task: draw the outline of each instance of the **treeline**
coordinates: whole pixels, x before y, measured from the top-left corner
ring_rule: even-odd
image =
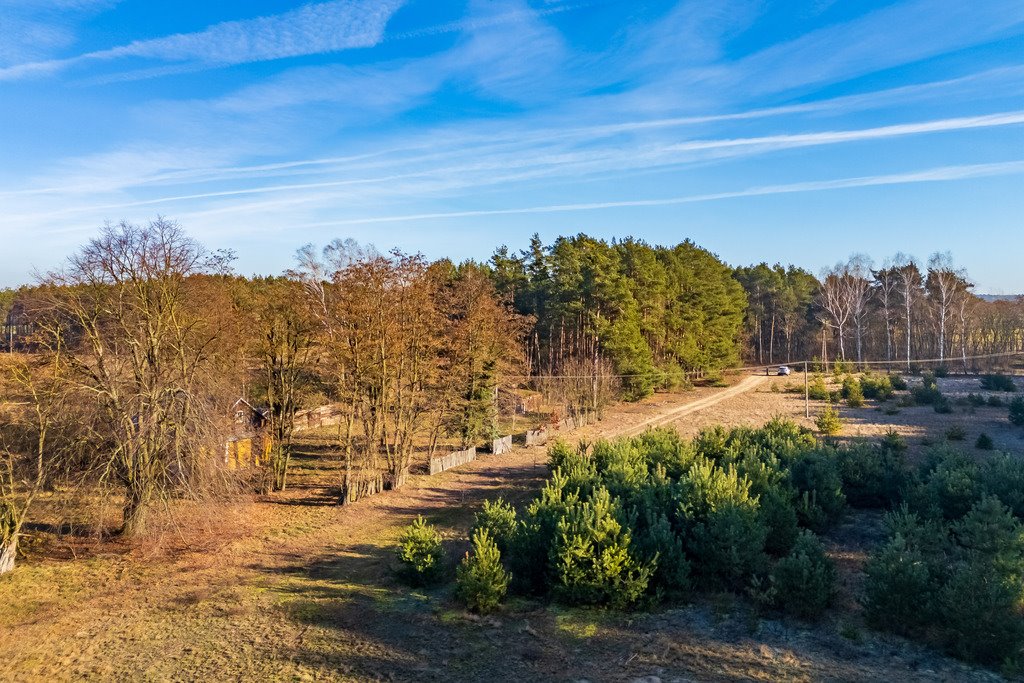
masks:
[[[726,265],[688,241],[669,249],[629,240],[610,244],[581,235],[544,246],[537,239],[517,257],[500,248],[490,263],[435,261],[397,251],[382,253],[347,240],[300,248],[293,268],[281,276],[245,278],[231,272],[231,253],[207,251],[173,223],[162,219],[141,227],[126,223],[108,227],[37,284],[5,295],[6,330],[13,352],[0,361],[0,555],[12,558],[32,500],[41,492],[97,487],[123,494],[120,533],[133,537],[147,532],[151,507],[169,497],[205,497],[243,484],[268,494],[287,488],[296,415],[303,408],[331,405],[338,426],[335,438],[341,466],[336,488],[339,504],[405,485],[415,458],[429,455],[441,444],[476,445],[497,435],[499,390],[540,389],[558,410],[579,415],[600,410],[610,399],[643,397],[656,387],[680,383],[686,373],[707,373],[737,362],[745,296]],[[259,429],[266,447],[254,479],[229,474],[223,465],[230,438],[241,427]]]
[[[736,364],[740,358],[740,337],[746,303],[743,289],[732,275],[730,268],[709,252],[687,240],[673,247],[651,246],[639,240],[627,239],[610,243],[582,235],[558,238],[547,248],[535,235],[528,249],[514,254],[502,246],[490,260],[497,291],[511,300],[518,312],[535,320],[527,345],[526,357],[532,376],[595,375],[611,371],[620,378],[627,399],[646,396],[656,387],[680,386],[686,377],[719,370]]]
[[[934,359],[939,366],[966,371],[991,365],[987,361],[977,362],[970,357],[1024,351],[1024,297],[1013,300],[986,300],[974,294],[974,285],[965,269],[956,267],[949,253],[933,255],[923,267],[914,257],[899,253],[877,268],[865,255],[856,255],[824,271],[820,280],[801,268],[765,264],[735,269],[735,277],[743,284],[749,303],[746,313],[746,357],[752,362],[768,364],[808,359],[885,362],[912,370],[917,360]]]
[[[256,486],[266,493],[286,488],[296,411],[305,405],[333,404],[340,415],[336,443],[344,461],[337,487],[341,503],[405,483],[416,448],[432,447],[443,433],[471,442],[494,428],[494,389],[501,376],[516,372],[527,322],[497,299],[486,268],[469,262],[460,266],[397,252],[384,254],[349,243],[335,243],[322,250],[302,249],[296,269],[284,277],[246,279],[230,274],[226,255],[207,252],[172,223],[159,220],[144,227],[125,224],[109,227],[34,288],[21,292],[15,304],[34,326],[28,353],[5,357],[0,392],[9,403],[0,410],[0,553],[12,557],[32,499],[41,491],[90,486],[111,487],[124,493],[121,532],[131,537],[146,533],[150,508],[170,496],[202,497],[239,482],[222,467],[226,439],[250,416],[234,408],[247,403],[258,408],[259,427],[268,436],[267,466],[257,471]]]

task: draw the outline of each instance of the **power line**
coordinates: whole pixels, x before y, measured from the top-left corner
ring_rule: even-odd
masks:
[[[504,376],[504,380],[559,379],[591,379],[649,377],[657,373],[651,372],[645,373],[608,373],[580,375],[510,375]],[[1002,358],[1018,356],[1024,356],[1024,350],[965,356],[959,356],[952,358],[910,359],[909,364],[949,362]],[[821,364],[824,362],[820,359],[790,360],[784,363],[771,363],[720,369],[725,373],[759,370],[772,367]],[[856,366],[879,365],[900,366],[909,363],[906,359],[894,360],[859,361],[845,360],[832,361],[832,365],[838,362],[845,363],[851,363]]]

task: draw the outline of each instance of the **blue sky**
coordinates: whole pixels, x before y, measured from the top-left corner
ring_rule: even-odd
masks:
[[[867,252],[879,263],[899,250],[919,256],[948,249],[986,293],[1024,292],[1024,4],[1019,0],[789,1],[527,0],[342,0],[304,4],[272,1],[0,0],[0,286],[30,281],[33,268],[51,269],[106,221],[173,218],[211,248],[235,248],[239,272],[277,273],[289,267],[296,247],[344,237],[436,256],[487,258],[499,243],[521,248],[535,231],[546,239],[582,231],[604,237],[631,235],[662,244],[691,238],[731,263],[791,261],[816,271],[854,252]]]

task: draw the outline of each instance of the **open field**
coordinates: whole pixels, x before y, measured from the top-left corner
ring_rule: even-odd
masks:
[[[970,449],[980,433],[985,432],[993,438],[996,449],[1024,456],[1024,431],[1012,427],[1007,420],[1007,408],[955,406],[951,414],[939,414],[930,406],[895,407],[891,401],[886,406],[893,414],[889,414],[874,401],[868,401],[862,409],[838,405],[844,424],[843,439],[867,439],[881,437],[891,428],[906,438],[912,452],[920,451],[922,446],[943,441],[947,430],[954,425],[961,425],[967,433],[962,442]],[[802,375],[788,377],[768,377],[752,391],[734,397],[708,410],[702,410],[666,424],[686,435],[694,435],[701,430],[718,424],[759,426],[775,416],[782,416],[809,428],[814,428],[814,417],[826,406],[824,401],[810,400],[810,418],[805,418]],[[989,396],[994,392],[981,391],[977,377],[950,377],[938,379],[940,391],[952,400],[974,393]],[[1014,394],[994,393],[1007,400]],[[919,379],[910,378],[909,384],[921,383]],[[800,393],[784,393],[787,387]],[[830,388],[838,388],[834,380]]]
[[[628,680],[651,675],[666,680],[990,680],[999,678],[895,637],[874,634],[864,627],[854,600],[866,549],[880,533],[877,514],[854,512],[826,539],[841,571],[841,604],[828,621],[812,628],[798,622],[761,618],[734,596],[712,596],[685,607],[638,615],[562,608],[531,601],[514,601],[496,617],[480,619],[466,614],[453,600],[449,587],[426,591],[409,590],[393,577],[393,544],[401,528],[421,512],[444,532],[452,564],[462,554],[472,515],[483,499],[503,495],[517,502],[529,496],[546,472],[544,448],[518,449],[506,456],[488,457],[435,477],[415,476],[407,489],[386,493],[344,508],[333,505],[334,461],[329,432],[305,433],[292,487],[283,496],[179,511],[179,520],[202,514],[195,531],[166,531],[157,542],[129,548],[112,541],[42,539],[16,571],[0,581],[0,678],[8,680],[130,679],[169,680]],[[727,389],[703,388],[612,408],[603,422],[574,432],[569,439],[591,441],[666,423],[690,435],[713,424],[759,424],[780,414],[806,424],[802,395],[783,393],[783,386],[803,379],[749,376]],[[1006,425],[1006,409],[984,408],[939,416],[929,407],[903,408],[893,416],[869,406],[842,410],[848,438],[873,438],[892,428],[904,433],[913,448],[939,439],[951,423],[964,423],[969,445],[983,429],[1005,450],[1024,453],[1024,442]],[[945,379],[943,392],[976,391],[976,379]],[[67,562],[71,548],[80,559]]]

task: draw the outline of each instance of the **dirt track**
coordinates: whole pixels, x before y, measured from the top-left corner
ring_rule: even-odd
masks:
[[[673,423],[686,416],[713,406],[736,396],[753,390],[766,381],[769,377],[760,375],[752,375],[745,378],[735,385],[708,396],[660,413],[620,432],[621,435],[632,436],[640,433],[647,429]]]

